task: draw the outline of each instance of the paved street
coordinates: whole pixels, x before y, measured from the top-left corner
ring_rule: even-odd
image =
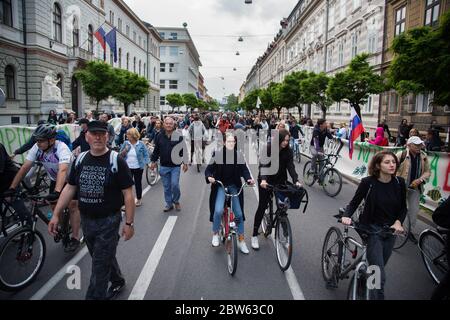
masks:
[[[239,254],[238,269],[234,277],[230,277],[226,269],[226,259],[223,247],[211,248],[211,229],[208,206],[209,186],[204,182],[204,165],[200,174],[192,167],[181,178],[182,212],[163,213],[163,188],[160,180],[153,188],[147,188],[142,207],[137,208],[135,222],[136,235],[128,242],[120,241],[117,257],[128,284],[119,299],[180,299],[195,300],[228,299],[232,300],[255,299],[319,299],[332,300],[346,299],[348,280],[342,282],[337,290],[326,290],[321,271],[320,258],[323,239],[328,228],[337,223],[332,216],[353,196],[356,186],[345,180],[341,193],[335,198],[330,198],[316,185],[309,188],[310,202],[306,214],[290,211],[290,218],[294,234],[292,266],[285,274],[279,269],[272,240],[260,237],[260,251],[250,249],[250,241],[253,218],[257,205],[256,189],[245,188],[246,238],[250,251],[249,255]],[[0,291],[0,299],[83,299],[89,282],[91,259],[85,247],[72,255],[65,254],[60,244],[56,244],[41,225],[47,244],[47,255],[44,267],[35,282],[27,288],[15,294]],[[386,299],[428,299],[434,286],[424,267],[417,247],[409,241],[406,246],[393,253],[387,269]],[[69,290],[66,284],[69,274],[65,274],[67,266],[73,264],[74,257],[81,271],[81,289]],[[257,166],[251,165],[252,176],[257,177]],[[417,233],[427,226],[419,220]],[[297,173],[302,172],[304,160],[297,167]]]

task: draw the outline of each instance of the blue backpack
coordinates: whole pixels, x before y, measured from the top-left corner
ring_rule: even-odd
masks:
[[[70,140],[70,138],[64,130],[60,129],[58,130],[57,131],[56,140],[60,141],[65,143],[72,152],[72,144]]]

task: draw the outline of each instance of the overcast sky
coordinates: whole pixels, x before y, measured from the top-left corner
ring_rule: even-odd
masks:
[[[287,17],[293,9],[298,0],[253,0],[253,4],[245,4],[243,0],[125,0],[132,10],[143,20],[157,27],[182,27],[183,22],[187,23],[189,32],[199,53],[202,66],[200,70],[205,79],[205,86],[212,97],[219,99],[226,95],[239,93],[239,89],[256,60],[264,51],[280,29],[280,21],[283,17]],[[244,42],[238,42],[239,35],[243,36]],[[239,56],[235,55],[237,51],[241,52]]]

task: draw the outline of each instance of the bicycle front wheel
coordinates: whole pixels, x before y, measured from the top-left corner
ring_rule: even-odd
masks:
[[[159,175],[158,170],[158,166],[153,170],[151,170],[149,165],[147,165],[146,168],[146,179],[148,184],[152,186],[153,185],[157,182]]]
[[[313,185],[315,181],[314,172],[312,169],[312,163],[311,161],[307,161],[304,166],[303,171],[303,175],[304,183],[309,186],[311,186]]]
[[[28,228],[23,228],[10,235],[2,245],[0,251],[0,288],[6,291],[17,291],[29,285],[38,275],[45,261],[46,249],[45,241],[42,235],[39,231],[34,231]]]
[[[394,237],[396,237],[393,249],[399,249],[402,247],[406,244],[408,240],[411,227],[411,223],[410,221],[409,214],[407,214],[404,221],[402,225],[404,229],[405,232],[404,235],[398,235]]]
[[[227,253],[227,265],[229,274],[232,276],[234,275],[237,269],[238,256],[237,239],[236,234],[232,232],[226,240],[225,246]]]
[[[322,186],[326,194],[331,197],[335,197],[341,191],[342,187],[342,176],[340,172],[333,168],[331,168],[326,170],[324,174]]]
[[[341,231],[337,228],[333,226],[329,228],[325,237],[322,250],[321,262],[322,268],[322,273],[324,280],[328,283],[336,280],[336,277],[339,270],[342,253],[342,241],[343,237]]]
[[[289,220],[287,216],[277,219],[275,233],[275,238],[277,258],[280,267],[283,272],[288,269],[290,265],[292,256],[292,232]]]
[[[435,283],[439,284],[441,280],[448,271],[448,264],[445,247],[445,243],[443,239],[432,230],[426,230],[420,234],[418,245],[420,249],[422,258],[426,268]]]

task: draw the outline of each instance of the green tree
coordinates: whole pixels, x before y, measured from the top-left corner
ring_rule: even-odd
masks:
[[[439,105],[450,105],[450,82],[448,78],[450,74],[450,12],[446,12],[441,18],[439,26],[436,30],[429,27],[423,27],[412,29],[396,37],[393,42],[391,49],[394,54],[394,58],[389,67],[389,82],[402,96],[411,93],[417,94],[421,93],[434,92],[433,103]]]
[[[296,107],[298,111],[299,115],[301,115],[302,109],[302,105],[306,103],[305,98],[300,89],[300,82],[308,78],[308,72],[304,70],[300,71],[294,72],[286,76],[279,90],[278,94],[280,95],[279,99],[283,102],[283,107],[289,109],[292,107]]]
[[[183,94],[182,96],[184,103],[189,111],[196,108],[198,103],[198,99],[197,98],[194,94],[190,93],[185,93],[187,94]]]
[[[256,108],[257,98],[258,97],[260,93],[260,89],[254,89],[247,94],[241,103],[241,108],[247,111],[251,111],[255,109]]]
[[[361,105],[364,105],[367,101],[370,94],[378,94],[386,90],[386,86],[383,81],[382,77],[374,72],[373,67],[371,67],[367,61],[369,54],[361,54],[352,59],[347,69],[341,72],[336,73],[334,77],[329,80],[327,94],[333,101],[343,101],[349,103],[351,107],[355,108],[356,112],[361,119]]]
[[[280,114],[282,109],[285,108],[288,110],[292,105],[292,96],[289,92],[291,91],[286,87],[290,86],[285,83],[283,82],[284,83],[279,83],[274,86],[272,90],[272,95],[275,106],[276,110],[277,108],[277,112],[278,118],[280,118]]]
[[[116,88],[112,96],[119,101],[124,104],[124,110],[126,115],[130,114],[129,113],[129,105],[134,104],[138,101],[144,98],[149,91],[149,83],[145,77],[142,77],[132,72],[123,69],[113,68],[115,74]]]
[[[225,106],[225,110],[230,111],[236,112],[239,108],[238,98],[236,95],[232,94],[227,97],[227,102]]]
[[[168,94],[166,97],[166,99],[169,105],[172,109],[172,113],[173,112],[175,108],[179,108],[179,107],[184,105],[183,97],[179,94],[178,93],[174,93],[172,94]]]
[[[310,104],[314,104],[318,105],[321,109],[323,114],[323,118],[326,119],[327,110],[332,103],[332,99],[328,96],[327,91],[328,84],[330,79],[324,72],[317,74],[311,72],[306,79],[300,81],[300,90],[304,98],[304,102]]]
[[[260,94],[261,105],[261,109],[263,113],[264,114],[266,110],[269,111],[273,110],[276,107],[274,99],[276,89],[279,84],[272,82],[270,83],[269,83],[268,87],[264,89],[261,89]]]
[[[208,110],[211,111],[219,111],[219,103],[215,100],[211,100],[211,101],[207,103],[208,107]]]
[[[75,77],[81,81],[85,94],[96,100],[96,110],[98,113],[99,102],[111,96],[116,90],[116,86],[117,82],[115,78],[115,73],[110,65],[102,61],[91,61],[82,69],[75,72]]]

